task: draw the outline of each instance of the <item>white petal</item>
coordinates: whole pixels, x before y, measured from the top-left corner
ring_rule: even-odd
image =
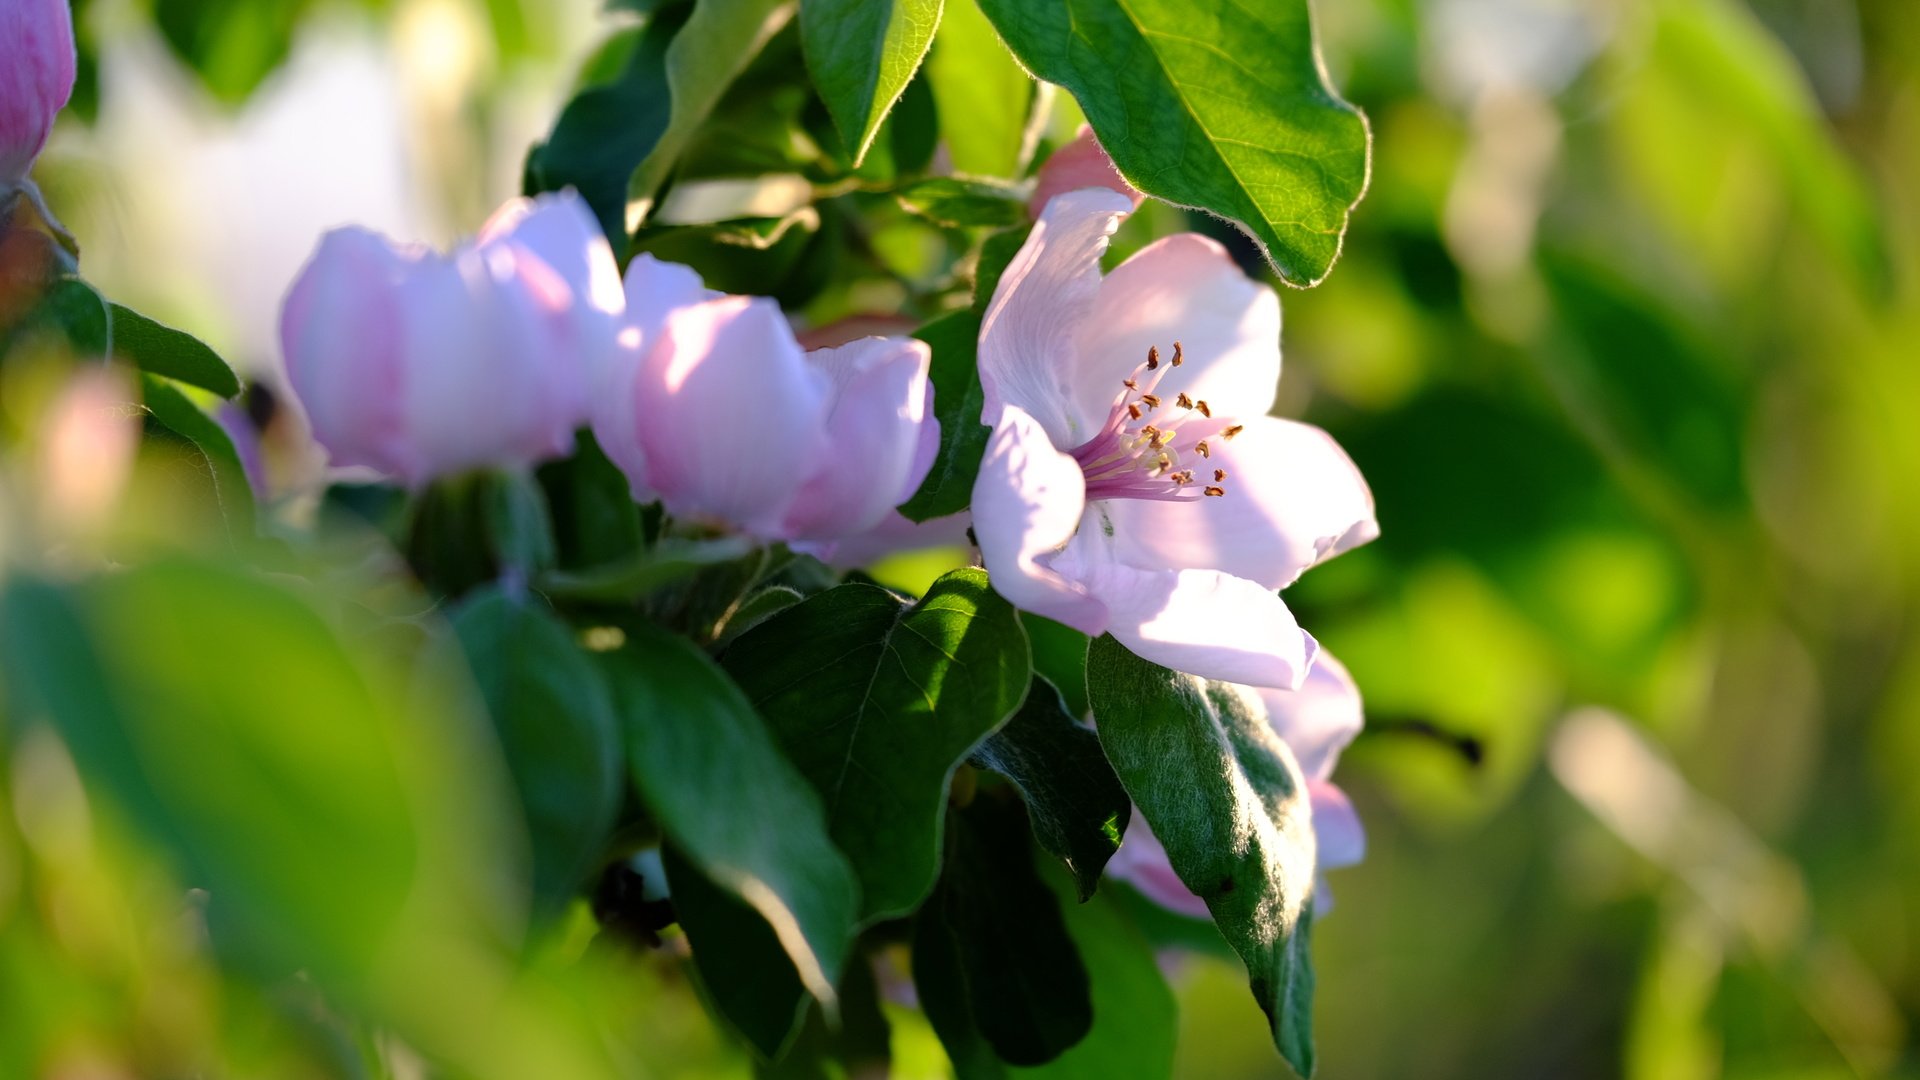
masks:
[[[1245,429],[1233,439],[1209,439],[1210,459],[1190,455],[1180,463],[1211,479],[1215,468],[1225,470],[1224,496],[1192,502],[1117,500],[1101,503],[1113,522],[1121,560],[1134,564],[1221,570],[1271,588],[1285,587],[1310,566],[1378,536],[1372,497],[1356,466],[1331,437],[1317,427],[1275,418],[1257,417],[1241,421]]]
[[[1100,290],[1100,261],[1111,235],[1133,206],[1126,196],[1103,189],[1083,189],[1052,198],[1023,247],[1004,271],[983,320],[978,351],[978,365],[984,393],[983,423],[995,424],[1004,405],[1017,407],[1038,421],[1056,446],[1073,447],[1092,435],[1105,420],[1111,400],[1100,404],[1096,412],[1083,412],[1074,406],[1071,368],[1080,354],[1075,346]]]
[[[1264,688],[1258,691],[1266,705],[1271,726],[1293,752],[1304,774],[1311,780],[1326,780],[1332,773],[1341,752],[1363,728],[1363,708],[1359,689],[1343,665],[1329,653],[1320,651],[1308,675],[1298,690]]]
[[[497,211],[480,233],[479,247],[508,242],[526,248],[559,274],[584,308],[610,317],[623,313],[627,302],[610,244],[586,203],[573,189],[567,191],[511,200]]]
[[[1049,558],[1076,533],[1085,507],[1083,474],[1076,460],[1056,450],[1037,420],[1017,407],[1007,405],[990,436],[971,497],[976,538],[995,591],[1017,607],[1053,619],[1092,635],[1104,631],[1108,612],[1083,586],[1051,569]]]
[[[1210,913],[1203,900],[1184,885],[1173,869],[1163,845],[1151,831],[1142,815],[1136,809],[1127,826],[1121,845],[1107,864],[1106,873],[1113,878],[1127,882],[1149,899],[1163,908],[1190,918],[1210,919]]]
[[[1321,872],[1357,864],[1364,859],[1366,847],[1364,828],[1350,800],[1340,788],[1323,780],[1308,780],[1308,791],[1318,854],[1317,867]]]
[[[1305,678],[1317,648],[1276,593],[1252,581],[1211,570],[1147,570],[1118,562],[1086,537],[1098,527],[1090,524],[1054,564],[1059,573],[1075,580],[1108,608],[1111,617],[1106,630],[1137,655],[1166,667],[1207,678],[1261,687],[1297,687]]]
[[[406,443],[404,399],[405,317],[397,296],[400,283],[412,270],[405,256],[379,235],[357,227],[328,232],[292,286],[281,310],[280,332],[286,375],[318,442],[326,448],[333,464],[369,466],[397,476],[415,472]]]
[[[830,450],[820,468],[805,482],[788,515],[782,535],[790,539],[822,539],[862,533],[879,524],[898,503],[920,456],[923,428],[936,422],[928,415],[930,352],[926,343],[909,338],[867,338],[849,344],[805,354],[808,363],[828,377],[833,405],[827,422]]]
[[[775,536],[803,481],[814,473],[826,455],[827,379],[807,364],[781,311],[772,300],[729,296],[680,308],[669,315],[655,345],[643,349],[638,380],[638,435],[645,452],[650,481],[671,513],[715,520],[763,536]]]
[[[1077,360],[1072,369],[1074,399],[1080,411],[1105,415],[1126,376],[1146,358],[1149,347],[1157,347],[1163,360],[1171,362],[1175,341],[1182,344],[1183,365],[1165,370],[1156,393],[1169,403],[1182,391],[1208,403],[1216,415],[1261,416],[1271,409],[1281,372],[1281,308],[1274,290],[1247,277],[1219,243],[1194,233],[1168,236],[1139,251],[1107,276],[1076,340]]]

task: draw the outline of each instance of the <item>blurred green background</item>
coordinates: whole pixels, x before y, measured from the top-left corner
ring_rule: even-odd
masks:
[[[1316,926],[1320,1055],[1325,1077],[1920,1078],[1920,563],[1920,5],[1910,0],[1343,0],[1318,6],[1327,68],[1373,123],[1374,174],[1335,271],[1319,289],[1287,293],[1282,413],[1321,422],[1351,451],[1377,495],[1383,539],[1308,575],[1288,598],[1366,691],[1370,726],[1340,767],[1370,829],[1367,862],[1333,876],[1336,910]],[[209,337],[241,366],[269,372],[277,295],[322,226],[358,219],[408,236],[452,236],[516,190],[524,148],[544,133],[602,28],[590,4],[467,0],[280,3],[92,0],[79,6],[95,66],[40,171],[107,292]],[[177,1074],[312,1075],[317,1066],[405,1075],[405,1056],[356,1044],[323,1006],[219,981],[158,867],[88,811],[58,744],[27,742],[1,782],[14,812],[0,819],[0,1073],[67,1077],[146,1075],[135,1062],[174,1062]],[[662,1075],[745,1075],[746,1060],[697,1023],[698,1003],[674,969],[606,956],[575,966],[591,928],[582,920],[491,1025],[422,1006],[413,1030],[550,1065],[540,1032],[620,1015],[628,1050]],[[1167,961],[1179,1001],[1178,1076],[1285,1076],[1237,968],[1208,954]],[[483,798],[496,777],[348,736],[323,750],[368,773],[357,790],[474,788],[432,811]],[[412,975],[350,971],[369,1001],[437,1000],[470,980],[511,979],[449,943],[427,943]],[[338,672],[267,642],[248,655],[263,680],[308,677],[312,694],[361,694],[393,674]],[[487,871],[466,867],[473,895],[394,899],[396,926],[485,924]],[[895,1073],[938,1076],[945,1066],[930,1031],[896,1013]],[[393,859],[479,859],[485,827],[450,841],[415,807],[419,835]],[[1158,205],[1135,217],[1120,242],[1210,224]],[[137,596],[90,596],[96,620]],[[357,798],[332,811],[375,832]],[[288,608],[293,642],[322,624]],[[190,632],[236,634],[233,613]],[[266,756],[317,753],[294,736]],[[141,586],[187,589],[187,570]],[[184,663],[178,693],[201,694]]]

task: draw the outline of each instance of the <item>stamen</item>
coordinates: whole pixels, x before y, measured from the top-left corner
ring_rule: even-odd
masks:
[[[1183,352],[1181,342],[1177,340],[1174,343],[1174,352],[1171,362],[1174,367],[1180,366],[1183,362]]]
[[[1227,472],[1223,469],[1215,469],[1213,474],[1215,482],[1223,482],[1227,477]]]
[[[1147,355],[1146,365],[1148,370],[1156,370],[1159,365],[1159,354],[1157,346],[1150,346]]]
[[[1203,416],[1210,419],[1212,415],[1209,405],[1202,399],[1197,402],[1195,407]]]
[[[1194,408],[1194,401],[1186,392],[1182,391],[1178,395],[1176,400],[1179,407],[1190,410]]]
[[[1130,419],[1137,421],[1142,418],[1143,413],[1139,405],[1128,403],[1127,409]]]
[[[1205,440],[1199,440],[1195,446],[1195,450],[1200,454],[1202,458],[1210,458],[1211,454],[1209,443]]]
[[[1133,377],[1129,377],[1123,380],[1123,385],[1130,390],[1138,390],[1138,383]]]
[[[1223,488],[1215,486],[1208,486],[1204,488],[1203,495],[1211,497],[1220,497],[1224,496],[1225,492]]]
[[[1225,439],[1230,440],[1236,436],[1244,430],[1244,425],[1231,425],[1222,431],[1221,436]]]
[[[1142,394],[1141,399],[1149,410],[1158,408],[1161,404],[1161,399],[1152,394]]]

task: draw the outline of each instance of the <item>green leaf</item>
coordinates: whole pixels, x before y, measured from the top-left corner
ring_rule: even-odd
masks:
[[[808,70],[849,150],[853,164],[862,162],[881,124],[920,65],[934,37],[941,16],[942,0],[801,0],[800,27]]]
[[[1027,70],[1072,92],[1121,174],[1146,195],[1215,213],[1242,224],[1287,284],[1306,287],[1319,283],[1337,258],[1350,211],[1362,196],[1368,180],[1369,131],[1361,113],[1333,92],[1319,64],[1308,0],[1274,0],[1252,5],[1235,0],[980,0],[982,9]]]
[[[306,0],[153,0],[153,19],[164,41],[177,58],[195,72],[204,88],[223,105],[235,108],[244,104],[257,88],[289,55],[296,28],[308,5]]]
[[[934,388],[934,411],[940,425],[939,446],[934,463],[919,489],[898,510],[916,523],[958,512],[969,506],[973,485],[991,430],[979,422],[985,401],[975,361],[980,318],[973,310],[953,312],[921,327],[913,335],[931,346],[931,377]]]
[[[923,70],[941,119],[941,135],[956,173],[1012,179],[1023,175],[1034,148],[1034,119],[1044,114],[1035,106],[1040,103],[1039,85],[1013,60],[974,0],[947,0],[941,26]]]
[[[627,603],[651,591],[690,578],[705,568],[739,560],[754,553],[752,540],[737,536],[703,540],[666,539],[622,562],[578,572],[554,572],[537,578],[539,591],[560,599]]]
[[[796,590],[785,585],[773,585],[746,598],[726,617],[715,643],[716,647],[723,649],[744,633],[775,615],[801,602],[804,596]]]
[[[828,1002],[850,946],[857,909],[855,881],[846,859],[828,838],[828,822],[815,791],[785,758],[743,694],[707,656],[682,637],[639,624],[629,630],[627,647],[601,657],[626,734],[629,769],[641,800],[675,846],[708,878],[749,903],[772,927],[810,993]]]
[[[665,76],[671,103],[668,123],[632,174],[628,185],[624,228],[630,233],[646,221],[652,211],[656,194],[671,173],[683,149],[734,80],[766,43],[793,17],[793,0],[699,0],[690,18],[672,40],[665,53]]]
[[[772,926],[752,907],[704,876],[671,844],[661,849],[676,919],[688,938],[693,964],[709,1002],[764,1060],[779,1059],[798,1033],[808,1005],[807,990]]]
[[[229,538],[237,545],[255,536],[256,503],[245,467],[225,430],[168,380],[144,373],[141,378],[143,404],[155,422],[193,445],[206,459],[215,496],[224,518]]]
[[[414,501],[406,539],[407,558],[422,582],[443,596],[456,596],[511,571],[521,578],[548,570],[555,559],[553,534],[543,491],[530,475],[518,471],[484,470],[438,479]]]
[[[1178,1005],[1160,970],[1153,947],[1127,919],[1111,897],[1103,897],[1064,909],[1066,927],[1089,976],[1094,1023],[1088,1035],[1053,1061],[1036,1068],[1010,1070],[1017,1076],[1045,1077],[1051,1080],[1103,1080],[1120,1075],[1139,1080],[1169,1080],[1174,1075]]]
[[[618,253],[627,249],[626,204],[629,184],[635,171],[668,130],[670,114],[668,75],[669,46],[683,21],[672,13],[652,19],[644,28],[627,32],[634,40],[624,66],[612,81],[582,89],[564,108],[547,140],[531,149],[525,171],[528,194],[574,187],[588,203]]]
[[[938,224],[948,226],[985,226],[999,228],[1025,224],[1028,220],[1025,193],[1018,188],[988,181],[959,179],[951,177],[932,177],[909,184],[896,193],[896,197],[906,211]]]
[[[999,773],[1018,787],[1026,801],[1036,838],[1044,849],[1062,860],[1074,878],[1080,901],[1093,896],[1105,865],[1118,848],[1131,814],[1131,802],[1104,753],[1097,735],[1068,714],[1058,691],[1045,680],[1036,678],[1023,706],[1007,724],[982,743],[973,756],[974,763]]]
[[[1305,784],[1289,750],[1265,721],[1264,712],[1246,689],[1173,672],[1137,657],[1106,635],[1092,642],[1088,664],[1089,687],[1100,738],[1120,778],[1184,884],[1205,901],[1218,929],[1245,962],[1254,996],[1270,1019],[1277,1048],[1299,1073],[1310,1076],[1314,1065],[1311,1029],[1312,971],[1307,942],[1315,850]]]
[[[206,345],[185,332],[166,326],[118,304],[110,304],[113,355],[149,373],[164,376],[230,398],[240,393],[240,385],[236,376],[223,360]]]
[[[824,797],[832,837],[851,860],[862,885],[862,916],[869,922],[910,912],[928,892],[937,876],[944,805],[952,773],[979,741],[1006,721],[1026,693],[1030,672],[1027,642],[1012,607],[990,590],[984,572],[969,568],[940,577],[920,602],[910,607],[893,594],[872,586],[851,583],[810,598],[743,634],[723,656],[723,662],[767,721],[787,754]]]
[[[760,1080],[842,1080],[846,1078],[877,1078],[892,1075],[892,1029],[882,1009],[879,986],[870,961],[851,963],[842,980],[838,1015],[831,1024],[819,1006],[811,1008],[797,1038],[778,1062],[756,1063],[755,1076]]]
[[[621,744],[608,690],[597,668],[558,621],[532,604],[489,588],[471,595],[453,615],[451,622],[505,754],[532,845],[532,883],[536,918],[545,921],[557,916],[597,866],[623,797]]]
[[[1039,1065],[1052,1060],[1084,1038],[1094,1023],[1088,974],[1066,930],[1059,901],[1038,876],[1027,842],[1025,816],[1015,800],[982,797],[952,815],[946,862],[938,889],[916,917],[913,940],[915,982],[930,1020],[947,1045],[960,1075],[990,1072],[981,1047],[972,1043],[975,1032],[996,1061],[1019,1065]]]
[[[1057,688],[1069,716],[1078,719],[1088,716],[1086,664],[1090,641],[1087,635],[1072,628],[1029,612],[1021,612],[1021,619],[1032,646],[1035,672]]]
[[[568,459],[543,465],[535,472],[550,510],[558,565],[569,570],[600,566],[631,559],[645,542],[639,509],[632,497],[628,480],[605,454],[589,430],[580,431],[576,453]]]
[[[211,929],[227,960],[279,977],[300,966],[328,984],[365,990],[418,895],[422,867],[431,861],[415,828],[406,769],[398,759],[403,724],[333,633],[306,604],[253,574],[184,563],[162,563],[105,577],[75,599],[16,577],[7,588],[4,608],[8,691],[28,696],[61,734],[93,796],[146,836],[165,844],[189,885],[209,889]]]

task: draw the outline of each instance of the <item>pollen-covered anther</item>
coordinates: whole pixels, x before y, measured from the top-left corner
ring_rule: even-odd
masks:
[[[1223,469],[1215,469],[1213,475],[1216,483],[1224,481],[1227,477],[1227,472]]]
[[[1136,378],[1129,377],[1123,380],[1123,385],[1130,390],[1138,390],[1138,384]]]
[[[1175,484],[1184,486],[1194,482],[1194,478],[1192,470],[1182,470],[1171,474],[1171,478]]]
[[[1181,408],[1190,410],[1195,407],[1194,401],[1187,392],[1182,391],[1178,395],[1176,401],[1177,405]]]
[[[1203,495],[1211,497],[1221,497],[1225,495],[1224,489],[1217,486],[1208,486],[1203,489]]]
[[[1158,408],[1161,404],[1161,399],[1153,394],[1142,394],[1141,400],[1149,410]]]
[[[1155,431],[1151,438],[1150,445],[1156,450],[1162,449],[1170,442],[1173,437],[1173,433],[1168,431]]]
[[[1146,366],[1148,370],[1156,370],[1159,366],[1160,359],[1157,346],[1150,346],[1147,355]]]
[[[1179,367],[1183,362],[1183,351],[1181,342],[1177,340],[1173,343],[1173,355],[1171,359],[1172,366]]]
[[[1203,399],[1197,401],[1194,407],[1205,417],[1211,419],[1212,415],[1211,410],[1207,402]]]
[[[1195,450],[1199,453],[1201,457],[1210,459],[1211,454],[1211,450],[1206,440],[1200,440],[1195,445]]]
[[[1139,405],[1130,403],[1127,406],[1127,411],[1130,419],[1138,421],[1143,417],[1143,413]]]
[[[1235,424],[1228,427],[1222,431],[1221,436],[1224,439],[1230,440],[1236,436],[1244,430],[1244,425],[1239,425]]]

